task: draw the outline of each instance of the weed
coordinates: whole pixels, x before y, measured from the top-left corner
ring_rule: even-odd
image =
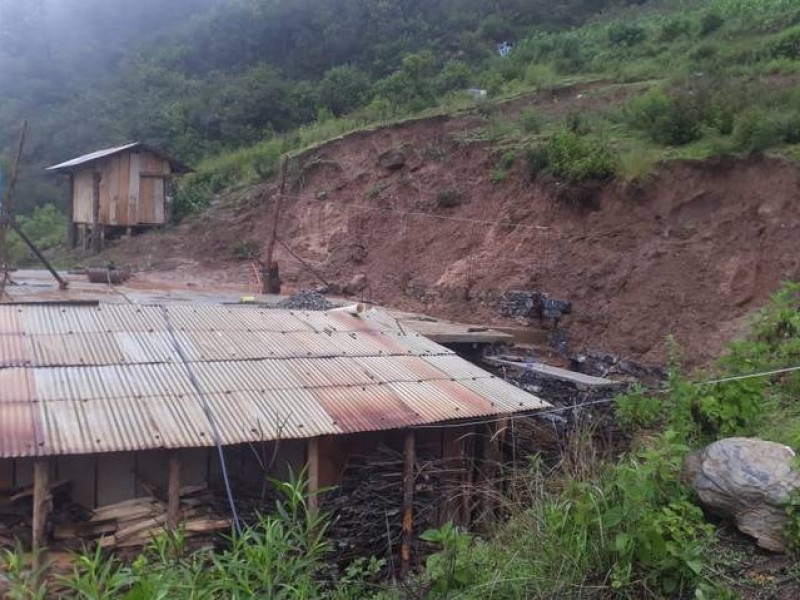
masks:
[[[525,133],[534,134],[540,133],[542,128],[542,124],[540,119],[536,112],[532,108],[527,108],[522,111],[520,119],[520,126]]]

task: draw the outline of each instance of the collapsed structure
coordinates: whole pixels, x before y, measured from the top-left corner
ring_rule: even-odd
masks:
[[[377,309],[354,315],[346,311],[300,312],[231,305],[192,304],[142,305],[138,304],[65,303],[0,305],[0,490],[32,487],[32,545],[47,547],[52,483],[69,487],[72,501],[90,510],[162,491],[170,510],[165,523],[175,525],[180,518],[182,488],[207,486],[219,481],[225,465],[242,480],[259,481],[306,467],[312,509],[319,489],[340,485],[351,455],[376,453],[378,446],[393,448],[405,457],[403,523],[410,528],[414,488],[408,471],[416,453],[423,451],[444,459],[476,451],[467,434],[506,416],[536,412],[549,404],[464,360],[450,350],[402,326],[400,322]]]

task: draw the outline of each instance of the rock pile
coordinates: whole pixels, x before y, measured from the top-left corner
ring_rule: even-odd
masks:
[[[329,310],[336,307],[336,305],[328,301],[325,296],[315,291],[303,290],[277,303],[276,307],[280,309],[289,310],[322,311]]]
[[[543,292],[531,291],[509,290],[500,299],[500,311],[502,316],[510,318],[519,318],[557,321],[564,316],[572,313],[572,306],[570,302],[553,298],[548,294]]]

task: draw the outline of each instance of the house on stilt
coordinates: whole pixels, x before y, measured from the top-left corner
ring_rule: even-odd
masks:
[[[164,224],[170,220],[172,179],[179,175],[191,172],[190,168],[159,150],[138,142],[93,152],[50,167],[49,171],[68,174],[70,178],[70,197],[68,203],[68,240],[72,248],[80,244],[97,252],[101,250],[107,234],[127,233]]]

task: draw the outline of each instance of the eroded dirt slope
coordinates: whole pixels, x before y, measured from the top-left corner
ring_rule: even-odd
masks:
[[[723,343],[744,329],[750,316],[784,280],[800,279],[800,168],[786,160],[762,158],[671,164],[650,180],[635,186],[609,186],[600,192],[597,210],[581,210],[559,201],[552,182],[532,181],[521,158],[502,183],[492,181],[498,158],[485,143],[467,141],[483,123],[477,116],[452,120],[432,119],[350,136],[306,154],[293,169],[280,224],[281,239],[329,281],[343,284],[362,272],[371,284],[365,295],[388,305],[471,322],[508,323],[501,318],[493,299],[509,288],[535,288],[572,301],[575,313],[564,321],[573,350],[593,347],[652,364],[664,361],[666,336],[674,334],[693,363],[704,362],[719,353]],[[271,225],[275,188],[266,184],[220,198],[209,212],[165,233],[147,234],[117,245],[107,256],[146,270],[166,281],[241,283],[244,292],[252,275],[249,263],[233,257],[238,244],[249,242],[265,249]],[[293,288],[316,285],[319,281],[280,245],[276,253],[286,283]],[[401,151],[406,163],[396,171],[379,166],[380,157],[389,150]],[[563,111],[563,101],[553,97],[543,109]]]

